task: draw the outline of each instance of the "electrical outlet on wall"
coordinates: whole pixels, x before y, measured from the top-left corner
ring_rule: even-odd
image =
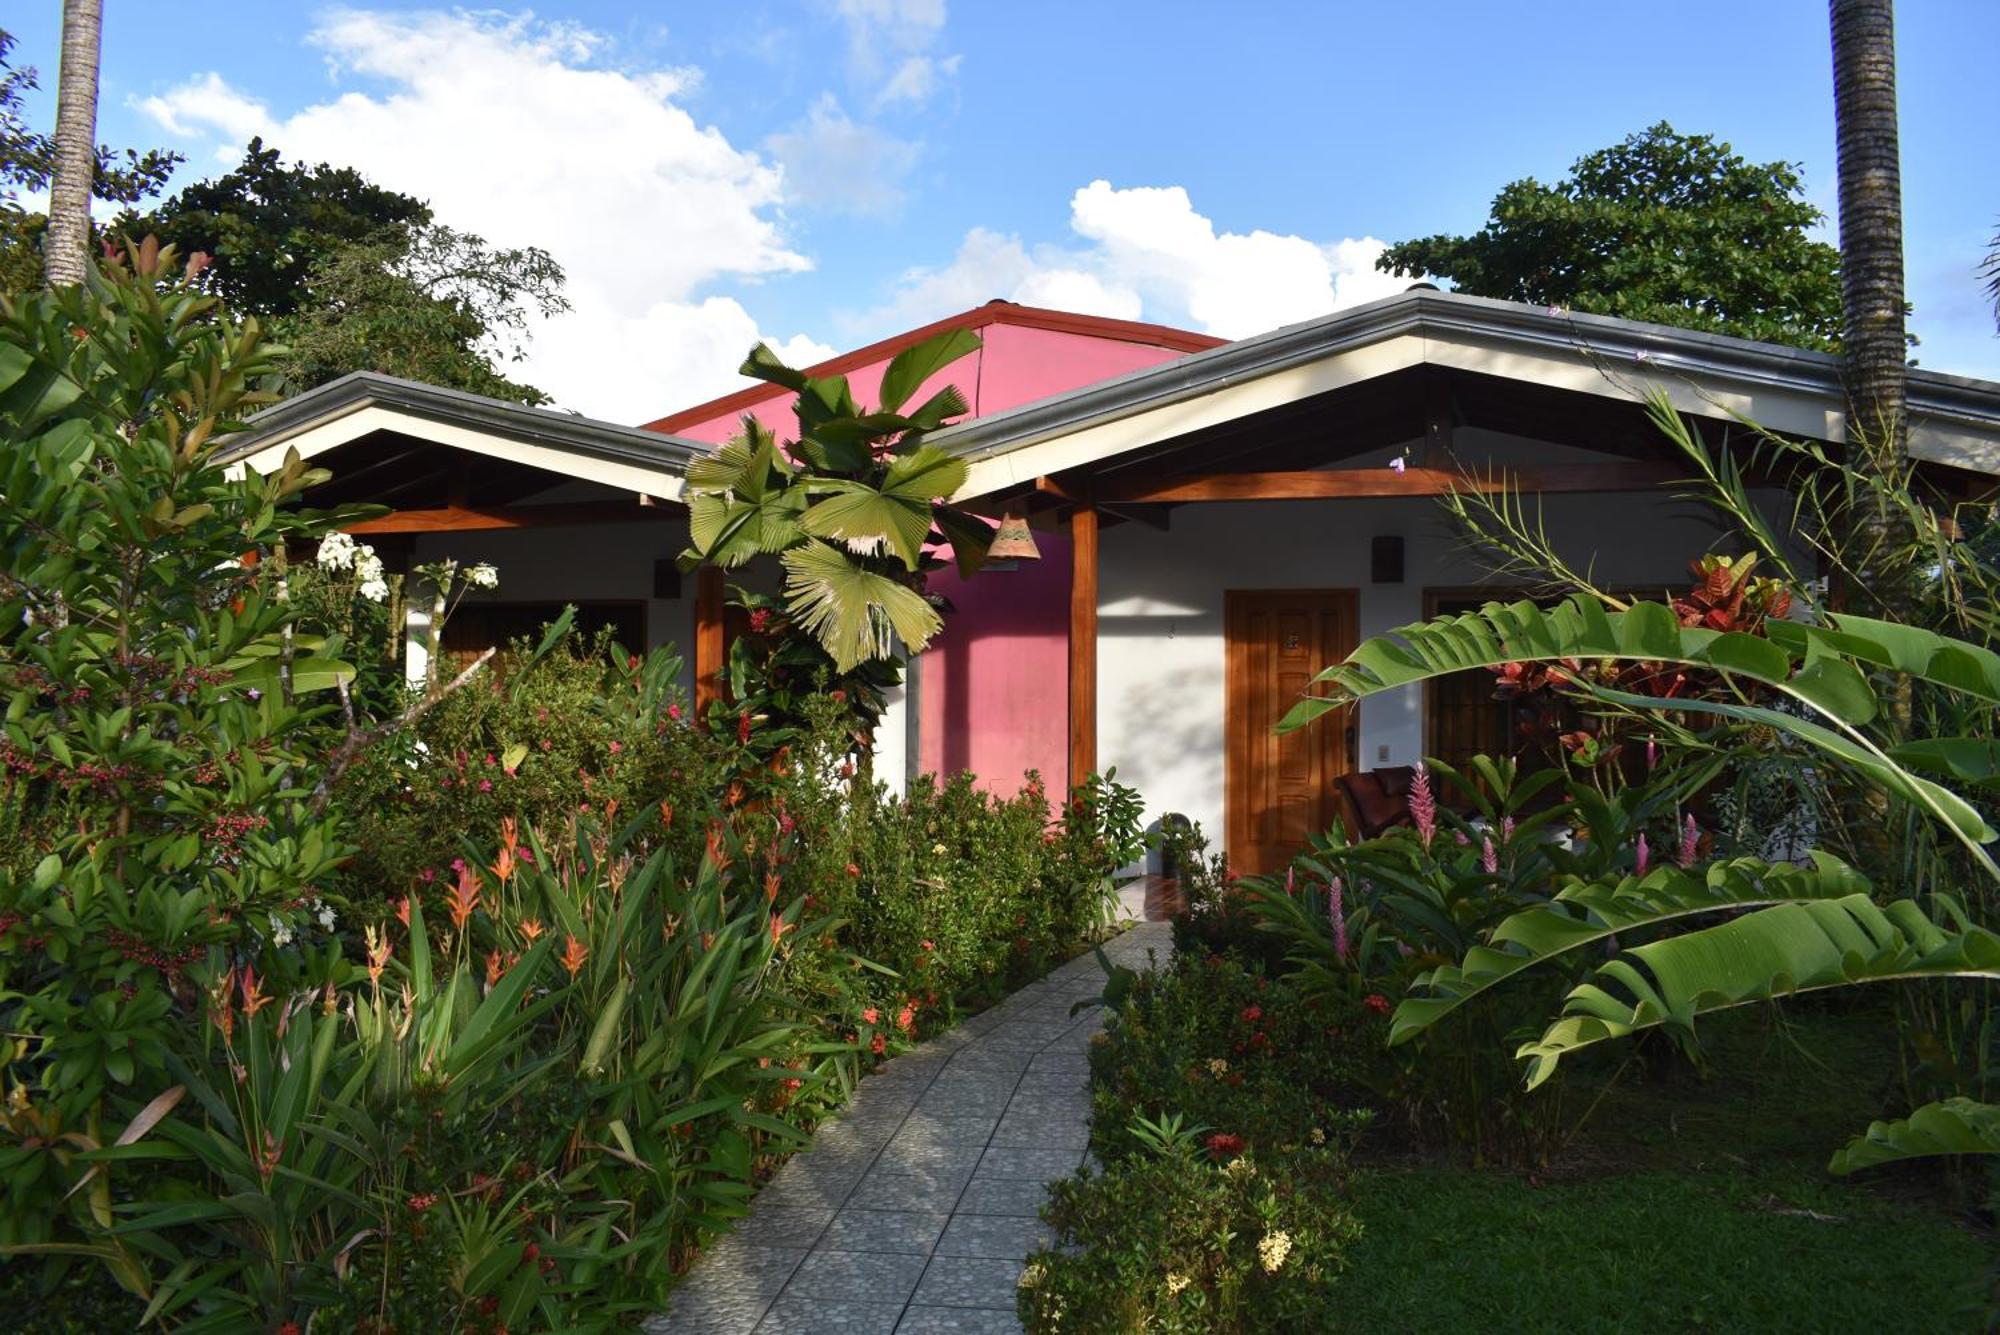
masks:
[[[1385,744],[1382,745],[1378,745],[1376,754],[1377,762],[1385,764],[1390,760],[1390,747]]]

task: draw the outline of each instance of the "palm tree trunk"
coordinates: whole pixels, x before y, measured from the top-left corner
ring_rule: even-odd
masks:
[[[1845,355],[1851,408],[1850,439],[1857,428],[1881,448],[1906,444],[1905,299],[1894,37],[1893,0],[1830,0],[1838,158],[1840,235]]]
[[[89,209],[96,163],[95,128],[101,22],[101,0],[64,0],[54,159],[44,264],[48,287],[81,284],[87,271],[90,230]]]

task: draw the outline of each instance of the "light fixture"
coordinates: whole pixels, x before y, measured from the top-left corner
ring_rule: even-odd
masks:
[[[1026,520],[1010,512],[1005,512],[1002,517],[987,552],[988,560],[1040,560],[1041,555]]]

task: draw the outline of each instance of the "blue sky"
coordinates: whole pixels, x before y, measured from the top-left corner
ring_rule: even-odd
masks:
[[[1380,242],[1479,225],[1497,188],[1525,174],[1553,180],[1578,156],[1661,119],[1728,139],[1750,157],[1801,162],[1812,200],[1832,212],[1834,159],[1829,61],[1823,0],[1658,5],[1439,3],[1409,5],[921,0],[750,0],[732,5],[581,2],[475,12],[393,2],[345,7],[212,0],[199,9],[113,0],[107,6],[99,137],[186,151],[192,176],[232,164],[252,131],[291,154],[349,162],[384,184],[430,199],[442,220],[504,243],[546,245],[568,267],[576,311],[534,331],[525,374],[571,408],[637,421],[732,387],[732,369],[754,337],[807,359],[999,296],[1242,335],[1397,289],[1370,264]],[[1985,110],[2000,8],[1989,0],[1905,0],[1899,37],[1908,262],[1922,366],[2000,379],[2000,340],[1974,271],[2000,219],[2000,153]],[[54,87],[57,3],[8,19],[46,88]]]

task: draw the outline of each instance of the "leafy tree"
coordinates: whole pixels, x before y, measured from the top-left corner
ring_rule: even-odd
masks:
[[[367,242],[392,229],[427,224],[432,214],[421,200],[374,185],[353,168],[283,163],[280,152],[253,137],[239,166],[220,176],[186,186],[145,214],[129,213],[119,219],[118,230],[134,236],[152,234],[186,254],[202,251],[212,258],[206,282],[231,310],[265,319],[293,314],[300,306],[311,269],[346,244]]]
[[[526,403],[548,403],[547,395],[498,373],[494,360],[518,362],[526,355],[521,339],[530,309],[546,317],[567,310],[561,267],[540,248],[492,249],[480,238],[433,223],[385,232],[367,240],[342,245],[311,266],[297,310],[275,324],[289,347],[287,378],[302,389],[362,368]]]
[[[156,235],[189,253],[202,250],[213,258],[207,283],[232,309],[262,316],[291,351],[281,362],[287,388],[304,390],[354,370],[367,369],[529,403],[547,402],[545,394],[501,376],[492,362],[521,359],[518,336],[531,310],[547,316],[564,310],[561,267],[541,248],[495,249],[478,237],[438,225],[422,200],[373,184],[352,168],[284,162],[279,151],[253,138],[240,165],[224,175],[185,187],[148,214],[128,212],[118,225],[127,235]]]
[[[8,59],[17,43],[11,34],[0,28],[0,290],[25,291],[42,283],[42,243],[48,220],[45,214],[24,209],[18,204],[19,193],[47,191],[53,174],[54,146],[51,136],[31,130],[24,112],[25,94],[39,87],[39,73],[33,66],[15,66]],[[106,147],[97,148],[93,197],[129,205],[158,193],[182,156],[158,148],[141,153],[127,148],[121,155]]]
[[[1445,278],[1460,292],[1655,322],[1822,350],[1837,350],[1842,324],[1837,251],[1808,234],[1825,216],[1805,199],[1797,168],[1783,161],[1755,165],[1709,135],[1682,135],[1663,122],[1576,161],[1568,178],[1549,186],[1530,177],[1510,183],[1495,197],[1487,225],[1471,236],[1434,235],[1393,244],[1377,261],[1386,273]]]

